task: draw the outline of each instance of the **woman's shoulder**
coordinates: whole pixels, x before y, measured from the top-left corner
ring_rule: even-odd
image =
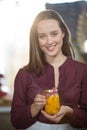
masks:
[[[28,73],[25,68],[26,67],[21,67],[23,68],[19,68],[18,72],[17,70],[17,75],[27,75]]]
[[[70,59],[73,63],[78,65],[85,66],[87,67],[87,63],[85,62],[74,59],[71,59],[70,57]]]
[[[16,79],[27,80],[31,79],[32,76],[31,73],[28,72],[25,67],[20,68],[17,72],[16,77]]]
[[[75,59],[69,58],[68,59],[69,63],[72,63],[70,64],[79,69],[86,69],[87,71],[87,63],[85,62],[79,61]]]

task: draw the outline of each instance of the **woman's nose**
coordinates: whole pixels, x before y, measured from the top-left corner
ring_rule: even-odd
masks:
[[[52,44],[52,39],[49,35],[47,38],[47,42],[48,44]]]

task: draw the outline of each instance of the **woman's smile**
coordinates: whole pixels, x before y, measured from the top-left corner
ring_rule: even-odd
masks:
[[[56,46],[56,44],[53,44],[49,46],[46,46],[46,49],[51,52],[52,50],[53,52]]]

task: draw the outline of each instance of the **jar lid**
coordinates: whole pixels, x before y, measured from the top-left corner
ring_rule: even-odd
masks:
[[[49,89],[45,90],[46,93],[50,93],[53,92],[53,89]]]
[[[48,89],[44,91],[47,93],[53,93],[58,92],[58,89],[55,87],[51,88],[53,89]]]

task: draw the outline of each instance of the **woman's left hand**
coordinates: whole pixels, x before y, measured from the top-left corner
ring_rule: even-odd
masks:
[[[69,113],[70,114],[74,113],[73,112],[73,109],[68,106],[61,106],[60,110],[58,111],[59,112],[54,115],[50,115],[48,114],[44,111],[43,110],[41,111],[44,116],[48,119],[52,121],[57,123],[61,121],[61,120],[65,115]]]

